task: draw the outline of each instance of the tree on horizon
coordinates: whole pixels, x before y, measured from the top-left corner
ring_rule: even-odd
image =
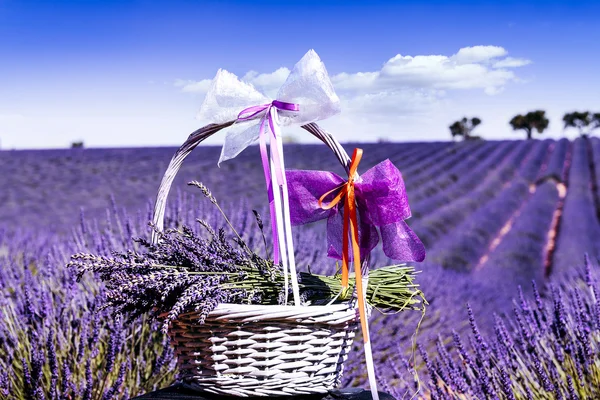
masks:
[[[479,117],[474,117],[470,119],[464,117],[459,121],[455,121],[449,128],[453,139],[457,136],[462,136],[465,140],[482,139],[478,136],[474,136],[470,134],[482,121]]]
[[[585,137],[591,134],[592,131],[600,127],[600,113],[592,113],[588,111],[583,112],[573,111],[574,112],[566,113],[563,117],[564,126],[563,130],[571,127],[579,129],[580,136]]]
[[[532,139],[533,130],[537,130],[541,134],[549,125],[549,121],[545,115],[545,111],[541,110],[537,110],[535,111],[531,111],[524,115],[519,114],[512,118],[509,122],[514,131],[524,129],[527,135],[527,140]]]
[[[571,127],[574,128],[578,128],[580,136],[588,136],[584,129],[590,126],[591,120],[591,116],[589,111],[582,112],[574,111],[569,113],[565,113],[563,117],[564,126],[563,130]]]

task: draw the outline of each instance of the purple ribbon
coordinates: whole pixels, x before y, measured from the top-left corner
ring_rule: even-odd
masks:
[[[273,259],[275,264],[279,264],[280,260],[279,247],[279,241],[274,200],[274,193],[269,165],[266,141],[266,133],[265,124],[267,120],[272,134],[270,145],[271,154],[272,154],[276,180],[279,186],[283,184],[283,174],[277,141],[276,126],[273,120],[274,110],[291,111],[299,111],[299,104],[290,103],[274,100],[267,104],[246,108],[239,113],[237,119],[240,121],[247,121],[252,119],[257,115],[263,112],[266,114],[261,118],[259,138],[260,151],[269,200],[271,221],[271,226],[273,235],[274,253]]]
[[[403,261],[423,261],[425,257],[425,248],[420,240],[404,221],[411,216],[407,195],[401,173],[390,160],[385,160],[363,174],[355,183],[355,193],[359,218],[359,242],[361,259],[377,246],[380,234],[385,255],[394,260]],[[290,212],[292,225],[299,225],[313,222],[327,218],[328,257],[342,259],[343,215],[341,203],[328,211],[319,206],[319,200],[321,196],[345,183],[344,179],[334,173],[323,171],[307,171],[291,170],[286,172],[289,189]],[[325,204],[335,196],[335,191],[324,200]]]

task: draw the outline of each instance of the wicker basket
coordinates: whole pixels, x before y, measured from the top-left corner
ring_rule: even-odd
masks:
[[[244,397],[253,396],[283,396],[324,393],[339,386],[345,361],[349,352],[358,324],[358,313],[352,302],[325,306],[291,306],[220,304],[207,317],[204,323],[199,323],[199,313],[181,314],[170,328],[171,341],[175,349],[181,379],[184,383],[201,392]],[[191,134],[172,159],[161,183],[154,211],[154,224],[162,231],[166,199],[173,180],[186,156],[203,140],[234,122],[232,121],[221,125],[211,124]],[[321,140],[331,149],[344,167],[348,169],[350,159],[345,151],[333,137],[312,122],[302,127]]]
[[[195,313],[181,315],[175,322],[170,330],[171,340],[175,348],[181,379],[195,389],[215,394],[241,396],[277,396],[324,393],[339,386],[344,362],[347,357],[357,328],[355,311],[346,304],[327,306],[312,306],[306,307],[221,304],[209,315],[204,324],[199,324]]]

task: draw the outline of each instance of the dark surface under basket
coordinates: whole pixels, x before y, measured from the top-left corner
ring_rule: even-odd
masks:
[[[181,384],[176,384],[170,387],[136,397],[132,400],[138,399],[141,400],[145,399],[176,400],[206,400],[229,399],[234,399],[234,397],[224,396],[214,396],[203,394],[201,395],[187,388]],[[306,395],[283,397],[280,399],[299,400],[369,400],[373,399],[369,390],[349,388],[347,389],[335,390],[326,395]],[[383,392],[379,392],[380,400],[396,400],[393,396]],[[265,397],[246,397],[247,400],[261,399],[265,399]]]

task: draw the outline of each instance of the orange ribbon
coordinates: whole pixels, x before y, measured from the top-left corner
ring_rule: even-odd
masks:
[[[349,284],[349,262],[348,258],[349,246],[349,235],[352,242],[353,258],[360,319],[364,342],[368,342],[369,338],[367,326],[366,307],[363,289],[361,267],[360,251],[358,235],[358,223],[356,207],[354,179],[357,175],[357,169],[363,154],[363,149],[356,148],[353,153],[349,170],[349,177],[347,182],[324,194],[319,200],[319,206],[326,210],[333,208],[344,199],[343,233],[342,266],[342,291],[347,291]],[[337,191],[338,192],[332,201],[328,205],[323,205],[324,198]]]

